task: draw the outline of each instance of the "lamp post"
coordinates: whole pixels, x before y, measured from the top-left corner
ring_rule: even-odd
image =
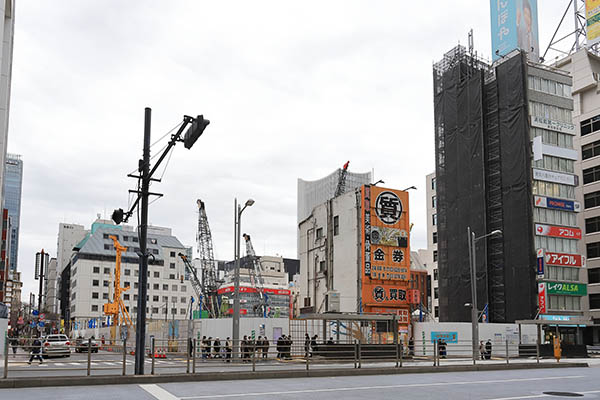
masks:
[[[403,191],[407,191],[413,189],[413,190],[417,190],[417,187],[413,185],[414,186],[411,186],[402,190]]]
[[[234,201],[234,247],[235,266],[234,275],[234,298],[233,321],[233,330],[232,334],[234,359],[237,359],[239,354],[238,350],[239,346],[240,316],[240,295],[240,263],[241,219],[241,215],[246,208],[254,204],[254,199],[248,199],[243,207],[237,203],[237,198]]]
[[[384,181],[380,179],[381,180],[379,180],[371,185],[375,186],[379,184],[379,183],[384,184],[386,183]]]
[[[495,230],[485,235],[478,237],[475,236],[475,232],[472,232],[470,227],[467,228],[468,234],[469,256],[470,266],[472,302],[470,304],[471,308],[472,330],[472,338],[473,354],[474,360],[477,359],[479,350],[478,341],[479,343],[478,322],[479,318],[478,313],[476,279],[476,243],[480,240],[493,235],[502,235],[502,230]]]

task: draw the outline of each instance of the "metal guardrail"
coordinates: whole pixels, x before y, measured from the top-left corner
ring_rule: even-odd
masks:
[[[250,370],[254,372],[261,369],[279,368],[283,365],[290,369],[348,368],[367,368],[387,363],[390,367],[401,368],[406,365],[420,365],[427,364],[435,366],[462,363],[474,364],[494,362],[509,363],[520,358],[535,359],[540,362],[539,343],[526,347],[506,341],[494,343],[492,348],[473,349],[471,340],[450,343],[426,341],[416,341],[409,344],[402,343],[374,344],[357,341],[340,343],[317,343],[312,342],[298,343],[271,343],[267,346],[252,340],[241,341],[234,346],[232,340],[214,343],[195,339],[158,339],[151,337],[145,352],[152,376],[166,370],[170,373],[194,374],[208,371],[221,363],[220,371],[225,364],[236,370]],[[68,347],[69,355],[74,351],[87,353],[85,359],[69,363],[75,366],[51,367],[39,371],[84,371],[87,376],[101,370],[119,370],[123,376],[133,364],[134,349],[124,341],[106,341],[97,347],[101,354],[97,353],[90,337],[76,344],[70,343]],[[34,338],[20,338],[17,344],[10,337],[5,340],[3,378],[7,378],[18,363],[37,353],[33,347]],[[15,348],[24,350],[17,353]],[[50,356],[42,352],[41,356]]]

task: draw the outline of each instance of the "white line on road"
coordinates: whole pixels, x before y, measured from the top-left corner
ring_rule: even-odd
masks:
[[[560,377],[525,378],[497,380],[446,382],[424,383],[406,384],[390,385],[374,386],[352,387],[333,388],[317,389],[296,390],[288,391],[266,392],[245,393],[207,395],[201,396],[181,397],[182,400],[217,398],[243,397],[250,396],[282,395],[291,394],[330,392],[344,391],[367,390],[372,390],[415,387],[448,386],[459,385],[484,384],[499,383],[518,382],[565,379],[572,379],[585,378],[585,376],[564,376]]]
[[[180,399],[170,393],[164,389],[155,384],[145,384],[143,385],[139,385],[140,387],[153,396],[157,399],[160,400],[178,400]]]
[[[537,395],[530,395],[526,396],[508,397],[501,398],[485,399],[487,400],[514,400],[525,399],[534,398],[551,397],[555,398],[556,396],[545,394],[541,394]],[[577,393],[582,395],[596,393],[600,393],[600,390],[594,390],[596,391],[575,392],[572,393]]]

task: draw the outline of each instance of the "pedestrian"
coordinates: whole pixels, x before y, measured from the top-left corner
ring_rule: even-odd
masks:
[[[270,346],[268,338],[265,336],[263,339],[262,355],[264,359],[268,358],[268,354],[269,346]]]
[[[492,344],[490,339],[489,338],[485,345],[486,357],[486,359],[490,360],[491,359],[492,349]]]
[[[226,358],[226,362],[231,362],[232,348],[232,342],[230,339],[230,337],[227,337],[226,340],[225,344]]]
[[[40,365],[41,363],[42,365],[43,361],[41,354],[41,350],[42,344],[38,337],[35,337],[32,344],[31,355],[30,359],[29,359],[28,363],[30,366],[32,362],[35,358],[39,359]]]
[[[281,359],[282,357],[282,353],[283,337],[285,336],[281,335],[276,341],[277,357],[277,359]]]
[[[310,352],[310,346],[311,340],[309,335],[307,334],[309,333],[305,333],[304,350],[305,348],[305,357],[308,357]]]
[[[101,337],[101,342],[103,348],[105,344],[105,337],[103,334]]]
[[[332,337],[330,337],[326,344],[329,345],[333,345],[336,343],[334,342]]]
[[[409,340],[408,344],[409,356],[414,356],[414,340],[412,336]]]
[[[218,337],[216,337],[213,347],[214,351],[214,358],[221,358],[220,352],[221,350],[221,345],[220,341]]]
[[[212,344],[212,337],[209,336],[206,342],[206,348],[207,358],[212,358],[211,352]]]
[[[242,356],[242,362],[246,362],[249,354],[248,355],[248,351],[247,347],[248,345],[248,340],[246,335],[244,335],[240,345]]]
[[[315,334],[312,338],[311,343],[311,357],[317,355],[317,345],[318,335]]]
[[[16,355],[19,343],[18,336],[15,334],[14,333],[11,337],[9,342],[12,347],[13,355],[13,357],[16,357]]]
[[[206,359],[207,358],[206,351],[206,336],[203,336],[200,342],[201,350],[201,357],[202,359]]]
[[[293,343],[291,336],[287,336],[286,346],[287,354],[287,359],[292,359],[291,354],[291,350]]]
[[[485,359],[485,355],[486,351],[485,350],[485,346],[483,342],[484,341],[480,341],[479,347],[479,351],[481,360],[483,360]]]

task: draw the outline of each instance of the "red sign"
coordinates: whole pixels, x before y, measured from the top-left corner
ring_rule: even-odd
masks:
[[[555,226],[540,224],[535,224],[535,229],[536,235],[545,236],[565,238],[572,239],[582,239],[582,234],[581,230],[577,228],[563,227]]]
[[[268,294],[285,295],[290,295],[290,290],[283,289],[279,289],[263,288],[263,292]],[[238,289],[240,289],[240,293],[257,293],[258,289],[251,287],[242,286]],[[225,287],[218,290],[218,294],[233,293],[234,289],[233,285],[228,287]]]
[[[240,309],[240,315],[247,315],[247,309]],[[233,314],[234,311],[233,308],[229,308],[227,311],[228,314]]]
[[[538,283],[538,297],[539,313],[542,314],[546,313],[547,309],[546,304],[546,294],[545,283]]]
[[[545,255],[546,264],[551,265],[562,266],[581,267],[585,265],[585,257],[577,254],[556,253],[546,252]]]

